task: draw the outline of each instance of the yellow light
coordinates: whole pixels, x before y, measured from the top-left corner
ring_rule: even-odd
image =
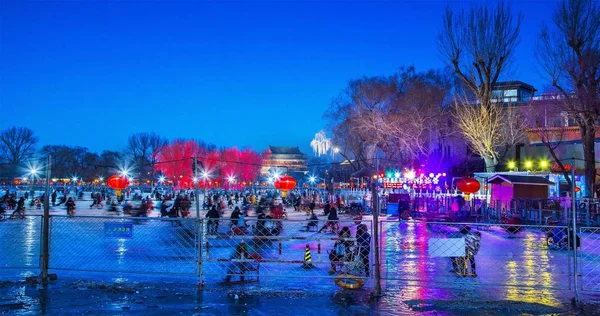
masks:
[[[526,161],[525,164],[526,168],[531,169],[533,166],[533,162],[531,161]]]
[[[548,161],[544,160],[543,159],[540,163],[540,167],[544,169],[548,167]]]
[[[516,165],[514,161],[510,161],[509,163],[508,161],[508,167],[509,169],[513,169],[517,166]]]

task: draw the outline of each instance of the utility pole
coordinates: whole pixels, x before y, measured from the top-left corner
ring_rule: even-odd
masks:
[[[578,290],[578,286],[577,263],[577,245],[576,240],[577,242],[576,225],[576,198],[575,193],[576,195],[575,189],[576,185],[575,178],[575,159],[573,156],[572,161],[571,172],[572,186],[571,190],[572,194],[572,230],[573,232],[570,237],[572,239],[571,242],[573,246],[573,255],[574,263],[573,267],[574,285],[574,301],[579,303]]]
[[[199,193],[199,187],[198,168],[198,161],[197,157],[194,157],[194,176],[196,181],[195,182],[195,197],[196,211],[196,215],[197,219],[200,219],[200,212]]]

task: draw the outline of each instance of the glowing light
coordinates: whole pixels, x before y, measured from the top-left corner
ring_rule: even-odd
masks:
[[[273,183],[274,182],[274,178],[273,177],[269,177],[268,180],[269,183]]]
[[[316,179],[314,176],[310,176],[309,178],[309,182],[313,183],[317,180]]]
[[[158,180],[159,180],[159,183],[163,183],[166,179],[164,176],[160,176]]]
[[[338,153],[339,152],[339,148],[338,147],[334,147],[333,149],[334,153]]]
[[[273,176],[273,180],[274,178],[275,180],[280,178],[281,176],[282,175],[278,172],[274,172]]]
[[[508,164],[508,168],[510,169],[514,169],[516,167],[516,163],[513,161],[509,161]]]
[[[434,173],[430,173],[429,176],[431,178],[433,178],[435,176]]]
[[[205,180],[209,178],[209,173],[207,171],[203,171],[201,176],[203,176],[201,177]]]
[[[416,176],[416,175],[415,171],[409,170],[405,172],[404,177],[410,180],[414,179]]]
[[[73,177],[71,180],[74,182],[77,182],[78,178],[77,177]]]
[[[105,179],[103,177],[99,177],[99,181],[101,182]]]
[[[531,169],[533,166],[533,162],[531,161],[527,161],[525,162],[525,166],[527,169]]]
[[[235,176],[230,176],[227,178],[229,183],[231,183],[235,181]]]
[[[36,168],[32,168],[31,170],[30,168],[29,174],[34,175],[35,175],[39,172],[38,171]]]
[[[446,173],[442,173],[442,176],[445,177],[446,175]]]
[[[544,160],[543,159],[540,163],[540,167],[543,169],[547,168],[549,164],[548,161]]]
[[[395,174],[395,178],[400,178],[400,173],[399,172],[395,172],[394,176]]]
[[[197,183],[198,182],[198,178],[196,177],[195,177],[192,179],[194,183]]]

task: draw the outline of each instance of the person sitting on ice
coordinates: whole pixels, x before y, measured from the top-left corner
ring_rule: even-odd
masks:
[[[314,213],[312,213],[310,218],[308,219],[309,221],[307,224],[306,230],[309,231],[311,227],[316,227],[318,226],[318,222],[319,220],[316,214]]]
[[[320,233],[328,228],[330,228],[334,231],[336,231],[336,227],[338,224],[337,222],[339,219],[337,215],[337,211],[336,208],[332,207],[329,212],[328,219],[328,220],[324,226],[318,231]]]

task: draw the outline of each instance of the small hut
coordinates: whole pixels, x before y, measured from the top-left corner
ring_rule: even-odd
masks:
[[[547,199],[549,196],[549,186],[555,184],[542,176],[518,175],[498,174],[492,177],[487,181],[492,185],[491,190],[491,201],[507,206],[510,205],[511,200],[516,199]]]

